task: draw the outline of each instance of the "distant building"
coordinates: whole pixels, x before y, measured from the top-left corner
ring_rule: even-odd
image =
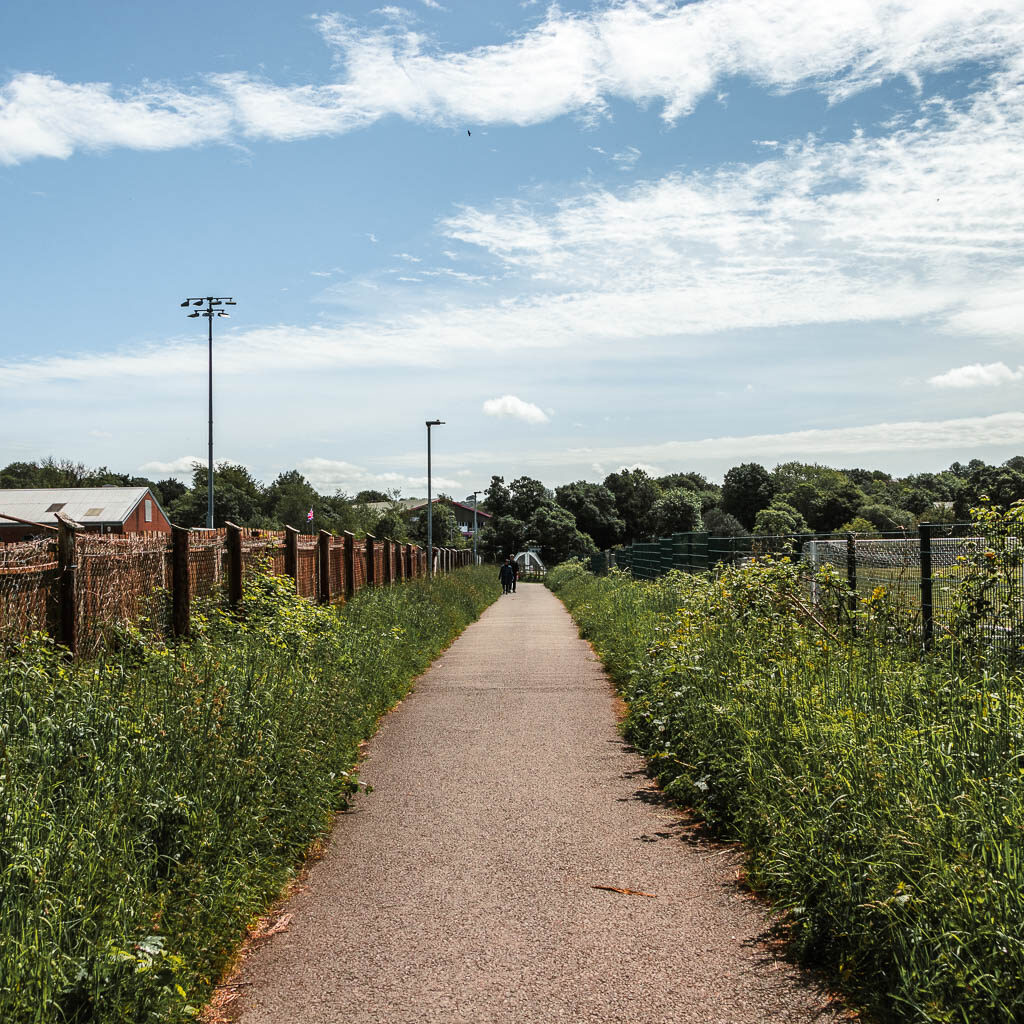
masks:
[[[425,498],[413,498],[409,499],[400,499],[397,503],[383,502],[368,503],[368,507],[382,515],[397,504],[410,526],[426,513],[427,503]],[[462,534],[471,537],[473,532],[474,512],[473,507],[447,498],[435,498],[431,500],[434,505],[443,504],[449,507],[453,512]],[[477,511],[477,524],[480,529],[489,522],[492,516],[482,510]]]
[[[96,533],[170,532],[170,523],[159,503],[147,487],[109,487],[0,489],[0,541],[9,543],[51,533],[38,527],[56,527],[58,511],[83,526],[86,531]]]

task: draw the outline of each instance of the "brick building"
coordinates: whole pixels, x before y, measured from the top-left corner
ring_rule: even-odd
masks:
[[[0,542],[12,542],[51,533],[38,527],[57,527],[56,513],[60,512],[82,525],[86,531],[106,533],[170,532],[170,523],[162,507],[147,487],[107,487],[0,489]]]

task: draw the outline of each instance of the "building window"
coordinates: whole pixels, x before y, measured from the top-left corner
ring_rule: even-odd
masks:
[[[53,513],[57,512],[61,510],[65,507],[66,503],[62,502],[58,502],[50,505],[46,510],[47,513]]]
[[[149,499],[145,499],[145,510],[144,514],[145,522],[150,523],[152,522],[152,501]]]

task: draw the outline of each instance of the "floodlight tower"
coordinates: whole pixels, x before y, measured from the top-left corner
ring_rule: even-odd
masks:
[[[212,347],[212,324],[214,316],[221,317],[231,316],[226,310],[214,308],[221,306],[233,306],[237,303],[230,297],[190,297],[180,303],[181,307],[206,307],[205,309],[197,308],[187,315],[191,318],[206,317],[208,321],[208,380],[209,418],[208,483],[207,528],[212,529],[214,525],[214,469],[213,446]]]
[[[432,578],[433,568],[432,520],[431,471],[431,426],[444,425],[444,421],[437,419],[425,421],[427,432],[427,510],[428,522],[427,526],[428,568],[428,578]]]

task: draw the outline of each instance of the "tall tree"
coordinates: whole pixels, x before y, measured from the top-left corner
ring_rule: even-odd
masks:
[[[539,546],[541,559],[548,567],[574,557],[586,558],[597,551],[591,536],[578,531],[573,514],[559,505],[548,502],[536,509],[528,524],[529,539]]]
[[[652,506],[648,516],[648,532],[651,536],[665,537],[675,533],[700,532],[703,528],[700,494],[694,490],[683,488],[675,488],[664,493]]]
[[[758,512],[769,505],[774,494],[774,486],[767,470],[759,463],[745,463],[728,470],[723,481],[721,508],[734,517],[748,530],[753,529]]]
[[[606,549],[617,543],[625,528],[625,524],[618,515],[614,494],[605,486],[581,480],[555,489],[556,502],[574,516],[577,528],[588,534],[599,548]]]
[[[627,543],[644,538],[648,514],[655,501],[661,496],[661,490],[655,481],[642,469],[630,470],[625,468],[618,473],[608,474],[603,483],[615,496],[617,511],[624,524],[622,540]]]
[[[535,511],[543,505],[552,503],[553,498],[551,493],[540,480],[523,476],[512,481],[509,485],[512,516],[525,522],[529,520]]]
[[[504,476],[492,475],[490,483],[484,494],[484,505],[488,513],[493,517],[508,516],[512,515],[512,503],[509,488],[504,484]]]

